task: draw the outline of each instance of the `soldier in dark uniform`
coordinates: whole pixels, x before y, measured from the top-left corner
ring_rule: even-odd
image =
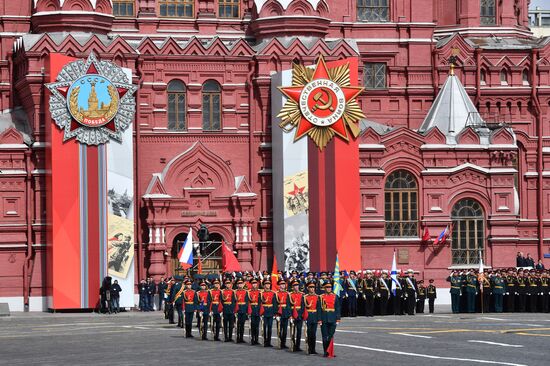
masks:
[[[163,310],[164,297],[165,293],[166,290],[168,286],[164,279],[164,277],[161,277],[161,279],[157,286],[158,294],[158,309],[159,311]]]
[[[195,290],[191,289],[192,281],[186,279],[185,284],[185,289],[183,293],[183,309],[185,316],[185,338],[193,338],[192,333],[192,328],[193,316],[196,310],[195,304],[197,303],[195,296]]]
[[[183,321],[184,321],[183,316],[183,291],[186,289],[181,281],[177,281],[171,288],[170,298],[170,302],[173,308],[177,311],[178,317],[178,321],[177,326],[181,328],[185,327]],[[172,313],[172,320],[173,318],[173,311]]]
[[[275,292],[271,290],[271,281],[267,278],[263,283],[263,287],[264,289],[260,296],[261,301],[261,305],[260,314],[263,320],[263,329],[264,347],[272,347],[271,342],[273,318],[276,313],[278,306]]]
[[[318,354],[315,350],[316,342],[316,337],[318,322],[322,321],[320,317],[321,311],[321,304],[319,300],[319,295],[316,294],[315,290],[316,286],[315,282],[310,282],[307,286],[308,293],[304,297],[305,311],[304,315],[304,319],[307,323],[306,339],[307,347],[307,354]]]
[[[291,343],[293,352],[297,352],[301,351],[300,346],[301,337],[302,333],[303,317],[305,307],[304,300],[304,296],[302,292],[300,292],[300,281],[296,279],[291,282],[292,292],[290,293],[289,298],[291,309]]]
[[[429,284],[427,288],[427,294],[429,309],[429,314],[434,313],[434,306],[435,300],[437,297],[437,290],[433,279],[429,279]]]
[[[503,296],[505,289],[505,282],[500,273],[501,272],[497,272],[491,279],[492,287],[491,292],[492,290],[494,304],[495,312],[499,313],[503,311]]]
[[[416,313],[424,313],[425,302],[426,296],[426,289],[424,285],[424,282],[425,281],[421,280],[417,282],[418,290],[418,296],[416,302]]]
[[[490,312],[491,299],[492,291],[492,287],[487,273],[482,274],[484,275],[479,276],[479,280],[481,280],[481,283],[479,285],[481,290],[481,286],[483,289],[481,296],[483,296],[483,303],[482,301],[483,308],[483,312],[485,313]]]
[[[211,305],[211,300],[209,291],[207,289],[207,285],[204,280],[200,282],[200,289],[196,293],[196,301],[195,306],[197,311],[197,315],[200,323],[199,330],[202,340],[207,340],[207,333],[209,317]]]
[[[541,304],[541,311],[542,313],[546,313],[550,312],[549,304],[550,290],[550,279],[548,276],[548,272],[544,270],[541,276],[541,297],[542,295]]]
[[[244,289],[244,281],[241,279],[237,279],[237,290],[235,290],[235,294],[236,302],[235,312],[237,319],[237,326],[236,343],[244,343],[244,335],[245,323],[247,319],[248,307],[247,290]]]
[[[214,341],[219,341],[219,335],[221,327],[221,315],[223,311],[223,306],[221,298],[222,293],[220,287],[220,281],[217,279],[213,279],[213,289],[209,290],[211,302],[210,303],[210,311],[212,315],[212,332],[214,335]]]
[[[478,292],[478,280],[476,275],[475,275],[473,270],[470,270],[466,277],[466,294],[467,308],[467,312],[472,313],[476,312],[476,296]]]
[[[255,279],[251,279],[251,290],[248,291],[247,297],[247,301],[249,305],[248,313],[250,316],[250,329],[251,345],[255,345],[259,344],[259,337],[260,315],[260,296],[261,292],[258,288],[258,281]]]
[[[540,292],[540,282],[534,270],[531,270],[529,274],[528,281],[527,296],[529,300],[529,308],[530,312],[537,312],[538,304],[538,295]]]
[[[517,294],[517,278],[512,269],[509,269],[506,277],[505,278],[505,283],[506,289],[505,294],[506,312],[515,312],[515,298]]]
[[[377,290],[378,288],[377,294],[379,301],[380,314],[385,316],[388,312],[388,300],[390,299],[391,291],[391,280],[388,276],[386,270],[384,270],[381,276],[377,282]],[[399,303],[400,305],[400,298],[398,304],[394,306],[394,314],[396,307],[400,308]],[[392,304],[395,300],[392,294]]]
[[[517,283],[518,303],[518,308],[519,312],[525,312],[526,310],[527,289],[528,285],[528,280],[523,270],[519,270],[519,275],[517,279]]]
[[[336,327],[340,320],[340,303],[337,296],[332,291],[332,286],[329,282],[324,284],[325,294],[320,295],[321,309],[321,331],[323,340],[324,358],[329,356],[328,350],[336,329]]]
[[[347,297],[348,307],[348,317],[357,317],[357,301],[358,283],[356,273],[355,271],[350,271],[350,275],[348,279],[347,277],[344,284],[344,289],[346,293]]]
[[[286,291],[286,282],[281,278],[278,283],[279,287],[279,291],[277,291],[276,296],[278,307],[277,315],[278,319],[278,336],[280,344],[280,349],[284,349],[288,348],[286,345],[286,341],[289,319],[291,315],[291,310],[288,291]]]
[[[462,284],[463,280],[461,276],[459,276],[457,271],[452,271],[451,275],[447,277],[447,281],[450,282],[451,286],[450,291],[451,297],[452,313],[460,313],[460,298],[462,294]]]
[[[224,342],[232,342],[233,331],[235,322],[235,316],[234,311],[236,302],[235,293],[232,288],[233,284],[230,279],[225,279],[225,288],[222,292],[221,296],[223,309],[222,312],[223,316],[223,320]]]
[[[368,270],[365,278],[363,278],[359,287],[363,297],[365,301],[365,316],[372,317],[374,313],[374,299],[376,291],[376,282],[372,275],[372,271]]]

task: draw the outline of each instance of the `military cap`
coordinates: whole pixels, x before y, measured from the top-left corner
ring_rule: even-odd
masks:
[[[251,284],[258,283],[258,280],[254,278],[253,279],[252,278],[250,282]]]
[[[229,283],[233,283],[232,282],[230,278],[226,278],[224,282],[225,284]]]
[[[329,282],[327,282],[323,284],[324,289],[325,288],[328,287],[332,287],[332,284]]]
[[[320,274],[321,276],[325,275],[326,277],[327,273],[325,272],[321,272]]]
[[[313,272],[309,272],[308,271],[307,276],[311,276],[309,275],[314,276],[314,273]]]
[[[307,284],[308,289],[309,288],[312,287],[316,287],[316,286],[315,282],[311,281]]]
[[[241,279],[243,278],[238,278],[236,282],[237,284],[242,283],[243,283],[245,282]]]
[[[432,283],[434,282],[434,279],[429,279],[429,282]]]
[[[282,278],[280,279],[279,279],[277,283],[279,284],[279,285],[284,283],[285,285],[286,283],[286,281]]]
[[[413,273],[415,272],[411,269],[409,269],[408,268],[407,273]]]
[[[352,270],[351,269],[350,274],[351,275],[353,275],[351,274],[356,275],[356,272]]]
[[[295,286],[300,284],[300,282],[296,280],[294,280],[291,282],[291,286]]]
[[[189,285],[192,284],[192,281],[188,279],[187,278],[184,282],[185,285]]]
[[[219,279],[214,279],[213,282],[213,284],[219,284],[220,283]]]
[[[372,274],[372,271],[370,270],[366,270],[367,275],[368,274]]]
[[[203,280],[201,281],[200,282],[200,286],[205,286],[208,284]]]
[[[265,278],[267,279],[264,279],[263,284],[267,284],[267,283],[271,284],[271,280],[269,278]]]
[[[382,270],[383,275],[384,274],[388,274],[389,273],[388,270]]]

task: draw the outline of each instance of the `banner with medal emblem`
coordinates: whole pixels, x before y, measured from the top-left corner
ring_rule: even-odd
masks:
[[[131,84],[131,70],[124,69],[108,61],[98,60],[92,53],[87,59],[81,60],[59,54],[49,54],[49,74],[52,82],[45,85],[50,92],[48,101],[50,122],[46,124],[47,210],[48,234],[47,258],[48,274],[48,306],[52,310],[101,308],[110,297],[109,282],[117,279],[122,288],[121,307],[133,307],[133,243],[134,239],[133,196],[133,145],[131,124],[134,120],[136,86]],[[120,232],[123,245],[115,246],[112,239]]]

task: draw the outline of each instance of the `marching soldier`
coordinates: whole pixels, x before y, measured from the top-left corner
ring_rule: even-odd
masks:
[[[505,282],[500,273],[501,272],[497,272],[495,276],[492,279],[492,291],[494,304],[495,312],[499,313],[503,311],[503,297],[505,289]]]
[[[478,289],[478,279],[474,274],[472,269],[466,276],[466,282],[467,312],[471,313],[475,313],[475,301]]]
[[[458,275],[457,271],[452,271],[451,275],[447,277],[447,281],[451,283],[450,293],[451,297],[452,313],[460,313],[460,296],[462,296],[462,281],[463,283],[462,277]]]
[[[318,354],[315,350],[316,344],[316,336],[318,324],[321,320],[320,315],[321,311],[321,307],[319,299],[319,295],[316,294],[316,286],[314,282],[310,282],[307,286],[308,293],[304,297],[305,310],[304,317],[307,323],[306,337],[307,349],[307,354]]]
[[[258,282],[255,278],[250,281],[252,289],[248,291],[247,297],[248,307],[248,313],[250,316],[250,331],[251,345],[255,345],[259,344],[259,337],[260,315],[260,291],[258,288]]]
[[[304,296],[302,292],[300,292],[300,282],[297,280],[293,280],[291,284],[292,288],[292,292],[290,294],[289,299],[292,311],[291,326],[291,344],[293,352],[301,352],[300,345],[302,331],[304,308],[305,308],[304,301]]]
[[[429,279],[429,284],[427,288],[427,294],[429,309],[429,314],[434,313],[434,306],[435,300],[437,297],[437,291],[436,286],[432,283],[434,283],[434,279]]]
[[[184,323],[183,315],[183,293],[185,289],[181,281],[177,281],[171,288],[170,301],[173,309],[176,309],[178,316],[178,322],[177,327],[183,328],[183,321]],[[173,311],[172,313],[172,320],[173,318]]]
[[[214,335],[214,340],[219,342],[219,335],[221,327],[221,314],[223,310],[223,305],[221,299],[221,295],[220,282],[218,279],[214,279],[213,283],[214,289],[209,290],[211,302],[210,303],[210,312],[212,315],[212,332]]]
[[[223,319],[224,342],[232,342],[233,330],[235,323],[235,316],[234,311],[236,302],[234,289],[233,291],[232,286],[232,281],[229,279],[225,279],[225,288],[222,292],[221,297],[222,295],[223,313],[222,311]]]
[[[200,282],[200,290],[196,294],[196,301],[197,317],[199,318],[200,324],[199,330],[202,340],[207,340],[207,333],[211,304],[210,306],[211,300],[210,294],[207,289],[207,285],[204,280]]]
[[[290,305],[289,294],[286,290],[287,283],[281,278],[278,283],[279,287],[279,291],[276,293],[276,298],[278,306],[277,319],[276,320],[278,324],[278,336],[280,345],[280,349],[286,349],[286,341],[288,325],[289,319],[291,315],[291,309]]]
[[[508,274],[505,278],[506,292],[505,290],[506,312],[515,312],[515,298],[517,294],[517,278],[512,269],[508,269]]]
[[[411,269],[409,269],[406,274],[404,281],[404,295],[406,299],[406,308],[408,315],[414,315],[416,300],[415,298],[417,293],[417,285],[416,280],[414,277],[414,271]]]
[[[319,296],[321,305],[321,330],[323,341],[324,357],[329,357],[329,347],[336,331],[336,327],[340,320],[340,303],[337,296],[332,291],[332,285],[328,282],[324,284],[325,293]]]
[[[416,303],[416,313],[424,313],[425,302],[426,296],[426,289],[424,285],[423,282],[425,281],[421,280],[417,282],[418,286],[418,297]]]
[[[195,296],[195,290],[191,289],[192,281],[186,279],[185,284],[185,289],[183,293],[183,310],[185,314],[185,338],[193,338],[192,331],[193,316],[196,310],[195,303],[196,303]]]
[[[245,323],[247,319],[248,307],[247,291],[244,288],[244,283],[242,279],[237,279],[237,289],[235,292],[236,302],[235,313],[237,316],[237,328],[236,343],[244,343],[244,333]]]
[[[365,301],[365,315],[368,317],[372,317],[374,313],[374,298],[376,290],[376,281],[372,275],[372,271],[368,270],[366,273],[366,277],[361,282],[360,288],[361,288],[362,295]]]
[[[271,341],[273,318],[276,312],[277,308],[277,304],[276,293],[271,290],[271,282],[269,279],[265,279],[263,283],[263,287],[264,289],[260,296],[261,301],[261,305],[260,314],[262,316],[263,324],[263,329],[264,347],[272,347]]]

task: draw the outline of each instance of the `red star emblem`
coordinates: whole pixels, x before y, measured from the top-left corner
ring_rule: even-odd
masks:
[[[306,187],[298,187],[295,182],[294,185],[294,190],[287,193],[294,196],[295,196],[299,193],[302,194],[305,188]]]
[[[329,129],[346,141],[349,141],[348,133],[344,119],[345,109],[347,103],[357,97],[364,88],[359,87],[345,86],[339,85],[331,79],[328,69],[323,58],[321,56],[318,61],[311,81],[305,85],[286,87],[280,88],[281,92],[287,97],[295,102],[299,105],[301,113],[301,117],[296,130],[295,141],[301,138],[316,127],[325,128]]]

